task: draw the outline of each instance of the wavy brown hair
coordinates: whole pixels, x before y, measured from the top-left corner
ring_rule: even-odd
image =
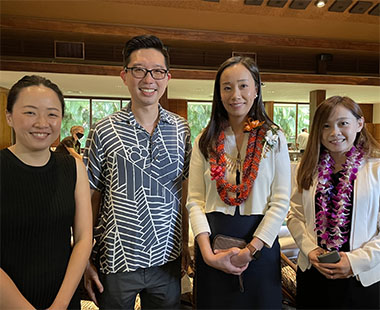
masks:
[[[315,176],[320,155],[325,148],[321,143],[323,126],[338,105],[340,105],[351,111],[354,117],[358,120],[363,117],[362,111],[358,104],[348,97],[334,96],[323,101],[316,109],[312,124],[307,146],[301,160],[297,175],[298,189],[301,193],[303,189],[308,190],[312,184],[314,175]],[[365,155],[371,157],[379,157],[380,145],[367,130],[364,125],[360,132],[358,132],[354,143],[356,146],[359,142],[363,144]]]
[[[272,124],[278,127],[269,117],[265,111],[264,104],[262,99],[261,80],[258,68],[253,59],[249,57],[234,56],[228,59],[219,67],[214,84],[214,91],[211,115],[209,123],[202,132],[199,142],[199,147],[206,160],[207,160],[215,145],[217,139],[221,131],[225,129],[228,125],[228,114],[222,103],[220,88],[220,78],[225,69],[236,64],[242,64],[251,74],[254,80],[257,92],[257,96],[254,100],[254,102],[247,116],[260,121],[265,121],[264,128],[269,128]]]

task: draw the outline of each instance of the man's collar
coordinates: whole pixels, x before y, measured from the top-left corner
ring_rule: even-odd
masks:
[[[131,108],[132,106],[132,102],[130,101],[127,106],[122,109],[122,113],[117,113],[115,117],[115,121],[120,122],[126,122],[132,126],[136,126],[137,123]],[[169,112],[163,108],[162,108],[160,104],[158,105],[159,113],[159,123],[164,122],[164,123],[168,123],[174,125],[175,123],[175,117]]]

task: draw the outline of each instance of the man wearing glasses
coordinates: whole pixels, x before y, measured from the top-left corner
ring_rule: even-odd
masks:
[[[171,76],[169,72],[169,55],[159,38],[153,36],[137,36],[127,42],[123,52],[124,60],[124,70],[119,73],[131,96],[131,101],[128,106],[98,122],[91,130],[89,134],[84,155],[84,161],[87,167],[91,187],[96,241],[90,263],[85,274],[85,286],[91,298],[103,309],[134,309],[136,294],[140,295],[142,308],[161,309],[179,309],[180,294],[182,229],[184,234],[182,256],[187,258],[187,214],[183,213],[186,197],[182,197],[186,192],[190,156],[191,150],[190,131],[186,120],[162,108],[159,104],[159,100],[164,93]]]

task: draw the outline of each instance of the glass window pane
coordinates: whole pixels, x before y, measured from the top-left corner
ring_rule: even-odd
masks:
[[[303,128],[307,128],[309,132],[310,118],[310,106],[305,104],[299,104],[298,107],[298,134],[300,133]]]
[[[281,127],[285,134],[287,141],[288,144],[291,143],[295,146],[295,138],[296,134],[295,130],[296,126],[296,104],[274,104],[274,122]]]
[[[130,100],[122,100],[122,108],[123,108],[129,104]]]
[[[92,124],[94,124],[101,119],[107,116],[112,114],[117,111],[120,110],[120,100],[111,100],[93,99],[92,102]]]
[[[80,140],[83,149],[90,127],[90,111],[89,107],[90,107],[88,99],[79,99],[65,99],[65,115],[62,121],[60,140],[68,136],[71,136],[70,131],[71,126],[84,126],[84,137]]]
[[[201,131],[202,129],[206,127],[209,121],[211,114],[212,103],[210,102],[188,102],[187,111],[188,116],[188,120],[191,131],[191,141],[193,144],[195,139]]]

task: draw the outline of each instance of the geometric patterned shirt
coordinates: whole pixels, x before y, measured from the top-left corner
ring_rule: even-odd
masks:
[[[102,197],[98,222],[94,230],[95,244],[93,251],[93,259],[102,273],[130,272],[136,269],[162,265],[179,257],[181,252],[182,228],[181,202],[182,194],[182,181],[188,177],[189,165],[191,150],[190,131],[187,121],[183,118],[166,110],[159,106],[159,121],[152,135],[136,122],[129,103],[127,107],[97,122],[89,133],[83,158],[86,165],[91,189],[100,191]]]

